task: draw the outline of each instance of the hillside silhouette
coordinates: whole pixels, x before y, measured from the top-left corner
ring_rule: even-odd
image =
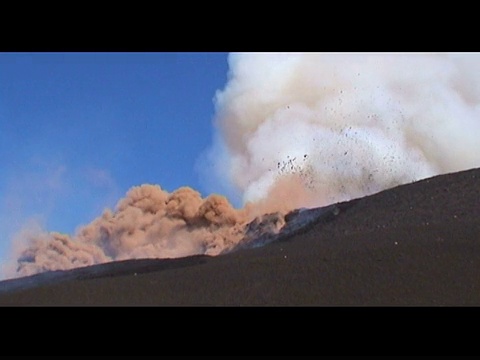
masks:
[[[119,261],[64,271],[49,272],[0,282],[0,306],[61,305],[90,306],[94,305],[205,306],[462,306],[480,306],[480,168],[441,175],[382,191],[376,194],[336,204],[312,222],[270,240],[262,246],[244,248],[218,256],[199,255],[175,259],[151,259]],[[294,213],[287,220],[296,218]]]

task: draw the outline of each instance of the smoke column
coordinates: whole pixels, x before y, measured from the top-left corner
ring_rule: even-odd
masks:
[[[220,135],[212,151],[223,150],[227,154],[220,157],[212,156],[217,174],[233,185],[242,196],[244,202],[265,202],[276,210],[278,201],[288,208],[325,205],[366,195],[401,184],[442,173],[457,171],[480,166],[480,58],[479,54],[274,54],[255,54],[231,54],[229,58],[229,80],[224,90],[216,93],[217,123]]]
[[[66,269],[120,259],[151,257],[165,258],[201,254],[217,255],[232,250],[245,234],[246,225],[256,217],[269,213],[283,214],[295,208],[321,206],[371,194],[398,185],[442,173],[457,171],[480,166],[480,107],[480,54],[302,54],[250,53],[229,55],[229,78],[225,88],[216,94],[215,140],[206,157],[201,161],[210,172],[204,178],[218,178],[225,189],[242,198],[244,207],[236,210],[223,196],[215,195],[203,198],[195,190],[185,187],[168,194],[157,185],[142,185],[131,189],[113,211],[109,210],[71,236],[56,233],[28,232],[21,236],[24,246],[19,253],[14,276],[22,276],[48,270]]]

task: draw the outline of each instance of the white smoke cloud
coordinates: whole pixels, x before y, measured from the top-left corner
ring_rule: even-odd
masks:
[[[370,194],[387,188],[438,174],[480,166],[480,118],[480,54],[342,54],[306,53],[283,54],[271,53],[243,53],[229,55],[229,80],[224,89],[216,94],[216,124],[226,149],[214,161],[220,175],[235,186],[244,203],[280,198],[293,206],[318,206]],[[289,178],[289,191],[279,184]]]

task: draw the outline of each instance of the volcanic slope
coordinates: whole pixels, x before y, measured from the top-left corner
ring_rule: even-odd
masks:
[[[314,221],[260,247],[246,248],[216,257],[198,256],[176,259],[131,260],[104,264],[61,272],[53,272],[0,282],[0,305],[192,305],[273,306],[308,305],[359,306],[480,305],[480,168],[442,175],[389,189],[370,196],[336,204]],[[289,219],[296,219],[293,212]]]

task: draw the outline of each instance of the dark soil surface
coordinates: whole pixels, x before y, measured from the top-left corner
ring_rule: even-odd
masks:
[[[289,236],[261,247],[246,249],[215,257],[199,256],[177,259],[151,260],[133,260],[99,265],[63,272],[56,272],[0,282],[0,306],[42,305],[173,306],[412,306],[480,306],[480,168],[451,174],[443,175],[390,189],[371,196],[337,204],[340,211],[334,215],[325,217]]]

